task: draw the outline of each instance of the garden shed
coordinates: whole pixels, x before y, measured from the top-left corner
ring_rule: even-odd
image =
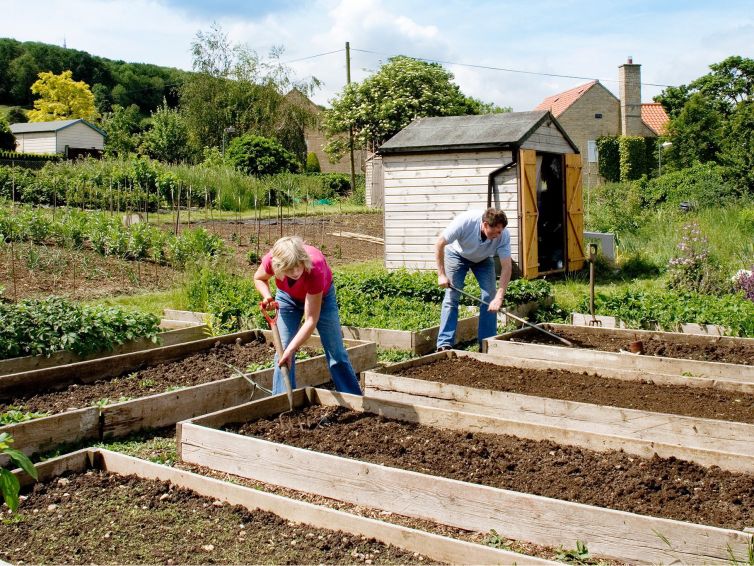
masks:
[[[505,211],[508,217],[513,260],[524,276],[530,278],[552,273],[582,269],[584,263],[583,212],[581,161],[578,149],[548,110],[467,116],[421,118],[414,121],[382,145],[370,164],[378,163],[381,170],[381,183],[372,182],[372,189],[378,188],[384,192],[380,199],[371,194],[371,201],[383,200],[385,217],[385,264],[387,268],[435,269],[434,245],[439,234],[457,214],[467,210],[494,206]]]
[[[104,148],[106,133],[83,119],[81,119],[41,122],[19,123],[10,125],[10,129],[16,140],[16,151],[22,153],[45,154],[60,154],[68,158],[74,158],[87,155],[100,156]]]

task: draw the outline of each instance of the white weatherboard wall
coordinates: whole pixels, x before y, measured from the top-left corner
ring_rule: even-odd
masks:
[[[16,151],[23,153],[46,154],[52,154],[56,153],[56,136],[54,131],[48,132],[33,132],[16,134]]]
[[[64,153],[66,145],[72,148],[93,149],[104,150],[104,138],[100,133],[81,122],[79,122],[59,130],[57,134],[56,153]]]
[[[410,269],[435,270],[434,245],[439,235],[456,215],[468,209],[486,209],[489,173],[512,161],[511,151],[495,151],[432,153],[401,155],[384,155],[382,159],[384,186],[385,236],[385,266],[389,269],[404,267]],[[513,260],[518,261],[518,195],[517,170],[515,166],[496,177],[499,206],[508,215]]]

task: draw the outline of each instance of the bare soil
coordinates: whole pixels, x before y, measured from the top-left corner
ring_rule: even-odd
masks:
[[[540,370],[514,368],[481,361],[475,359],[459,357],[441,360],[400,371],[398,375],[418,379],[488,390],[499,391],[640,410],[738,422],[754,423],[754,394],[726,391],[714,389],[674,385],[655,384],[650,373],[641,382],[600,377],[586,372],[579,373],[555,369]]]
[[[749,365],[754,364],[754,344],[730,346],[726,344],[709,342],[709,344],[667,342],[656,336],[649,338],[642,338],[643,350],[643,355],[668,357],[701,361],[708,361]],[[625,339],[621,337],[607,336],[595,333],[584,327],[575,326],[571,328],[558,328],[555,333],[572,342],[577,347],[609,352],[629,351],[629,344],[638,338]],[[511,339],[510,341],[552,345],[567,347],[561,342],[541,332],[532,330],[523,335]]]
[[[178,388],[188,387],[236,376],[227,363],[243,371],[251,364],[262,364],[271,366],[274,354],[273,345],[260,341],[253,341],[242,344],[217,344],[209,350],[189,356],[181,360],[153,365],[114,378],[102,379],[90,384],[78,383],[72,384],[60,391],[33,391],[27,396],[19,397],[0,403],[0,414],[13,408],[27,412],[38,412],[55,414],[104,402],[111,403],[161,393]],[[305,353],[312,355],[316,354],[316,350],[305,348]]]
[[[325,563],[412,564],[423,562],[427,558],[369,539],[288,522],[270,513],[233,506],[201,496],[187,489],[174,487],[170,483],[91,471],[36,485],[20,507],[23,517],[20,522],[0,524],[0,538],[3,542],[0,558],[17,563],[94,564],[321,564]]]
[[[608,508],[726,528],[741,529],[754,524],[754,476],[727,472],[715,467],[708,468],[673,458],[640,458],[617,451],[601,453],[561,445],[548,441],[532,441],[505,435],[453,431],[387,419],[373,414],[356,412],[340,407],[312,406],[286,417],[291,423],[281,423],[277,416],[244,424],[236,432],[303,448],[443,477]]]
[[[16,243],[12,246],[0,242],[0,285],[5,287],[4,297],[13,300],[28,298],[43,298],[53,294],[81,300],[167,289],[181,281],[185,275],[180,271],[150,262],[138,262],[103,256],[92,250],[65,250],[52,245],[40,245],[28,243]],[[383,214],[377,213],[315,215],[310,216],[284,217],[281,222],[275,219],[258,222],[254,220],[191,221],[190,228],[202,227],[223,238],[231,251],[233,263],[238,270],[251,272],[258,263],[249,261],[249,251],[262,256],[281,235],[300,235],[309,243],[322,249],[330,265],[335,266],[384,258],[384,245],[333,234],[347,232],[383,238]],[[180,229],[189,229],[188,223],[182,223]],[[171,225],[161,225],[166,230],[173,230]]]

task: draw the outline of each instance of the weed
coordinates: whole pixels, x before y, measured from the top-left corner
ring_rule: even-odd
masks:
[[[732,566],[754,566],[754,537],[750,537],[747,544],[747,558],[743,561],[739,561],[729,543],[727,546],[727,552],[729,557],[729,561]]]
[[[576,542],[576,549],[565,550],[561,546],[556,556],[556,560],[570,564],[582,565],[591,563],[591,558],[585,542],[578,540]]]
[[[485,545],[498,549],[511,550],[511,546],[507,543],[505,538],[498,534],[495,529],[491,529],[485,537],[484,542]]]
[[[154,387],[156,384],[155,380],[147,378],[148,379],[144,379],[139,382],[139,387],[143,388],[144,389],[148,389]]]

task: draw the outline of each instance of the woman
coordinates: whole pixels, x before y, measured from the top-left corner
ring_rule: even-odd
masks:
[[[345,393],[362,394],[357,377],[350,362],[342,338],[335,291],[332,281],[332,272],[323,254],[316,248],[305,244],[299,236],[280,238],[264,257],[254,276],[255,285],[263,298],[263,305],[268,306],[274,299],[279,305],[278,325],[284,350],[283,354],[277,361],[274,371],[273,394],[286,392],[279,366],[288,365],[292,388],[295,388],[295,353],[317,328],[322,343],[332,379],[337,390]],[[269,281],[274,275],[277,288],[276,297],[272,297]]]

